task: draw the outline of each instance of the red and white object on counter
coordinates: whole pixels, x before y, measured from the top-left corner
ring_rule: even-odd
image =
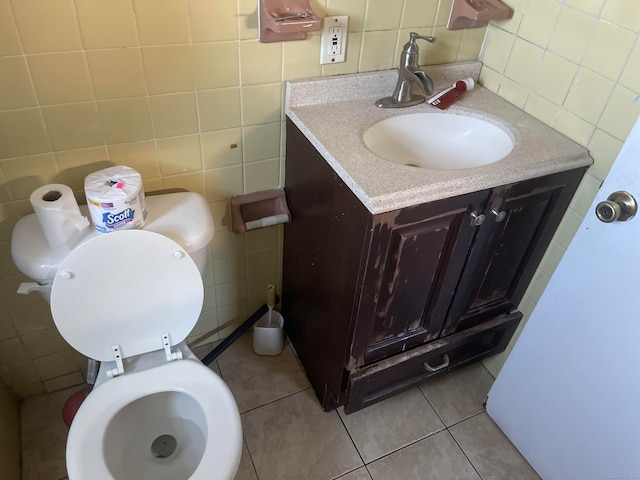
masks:
[[[428,103],[442,110],[446,110],[449,107],[461,96],[468,90],[472,90],[475,86],[474,80],[470,77],[457,81],[453,86],[446,89],[427,100]]]

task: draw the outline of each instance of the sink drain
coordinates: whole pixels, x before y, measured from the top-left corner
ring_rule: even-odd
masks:
[[[171,435],[165,434],[166,435],[161,435],[154,440],[151,445],[151,451],[152,455],[156,458],[167,458],[172,455],[175,451],[177,446],[177,442],[175,438]]]

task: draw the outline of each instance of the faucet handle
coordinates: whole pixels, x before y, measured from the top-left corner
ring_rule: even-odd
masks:
[[[436,37],[428,36],[424,36],[419,34],[415,32],[411,32],[410,34],[410,38],[409,43],[415,45],[417,44],[415,43],[417,39],[422,39],[427,41],[431,43],[433,43],[436,41]]]

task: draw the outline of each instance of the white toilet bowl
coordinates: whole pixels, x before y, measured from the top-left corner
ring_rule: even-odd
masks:
[[[228,388],[218,375],[198,361],[185,359],[160,366],[122,375],[102,383],[85,399],[72,423],[67,442],[67,471],[70,479],[163,480],[189,479],[193,480],[232,479],[240,460],[242,445],[242,430],[237,407]],[[174,445],[162,445],[163,436],[169,436],[169,443],[175,441]],[[162,444],[154,446],[154,441]]]
[[[58,330],[73,347],[88,357],[102,362],[96,385],[80,407],[71,426],[67,444],[67,467],[70,480],[106,479],[125,480],[167,480],[232,479],[240,460],[242,445],[242,431],[239,413],[231,392],[219,377],[197,360],[184,341],[197,322],[203,303],[203,285],[199,269],[180,244],[160,234],[142,230],[125,230],[95,237],[76,247],[61,263],[51,286],[51,311]]]

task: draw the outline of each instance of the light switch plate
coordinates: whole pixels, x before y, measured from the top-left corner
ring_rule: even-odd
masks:
[[[320,64],[325,64],[340,63],[345,61],[346,46],[347,42],[348,22],[348,16],[326,16],[323,21],[323,26],[321,40],[321,45]]]

